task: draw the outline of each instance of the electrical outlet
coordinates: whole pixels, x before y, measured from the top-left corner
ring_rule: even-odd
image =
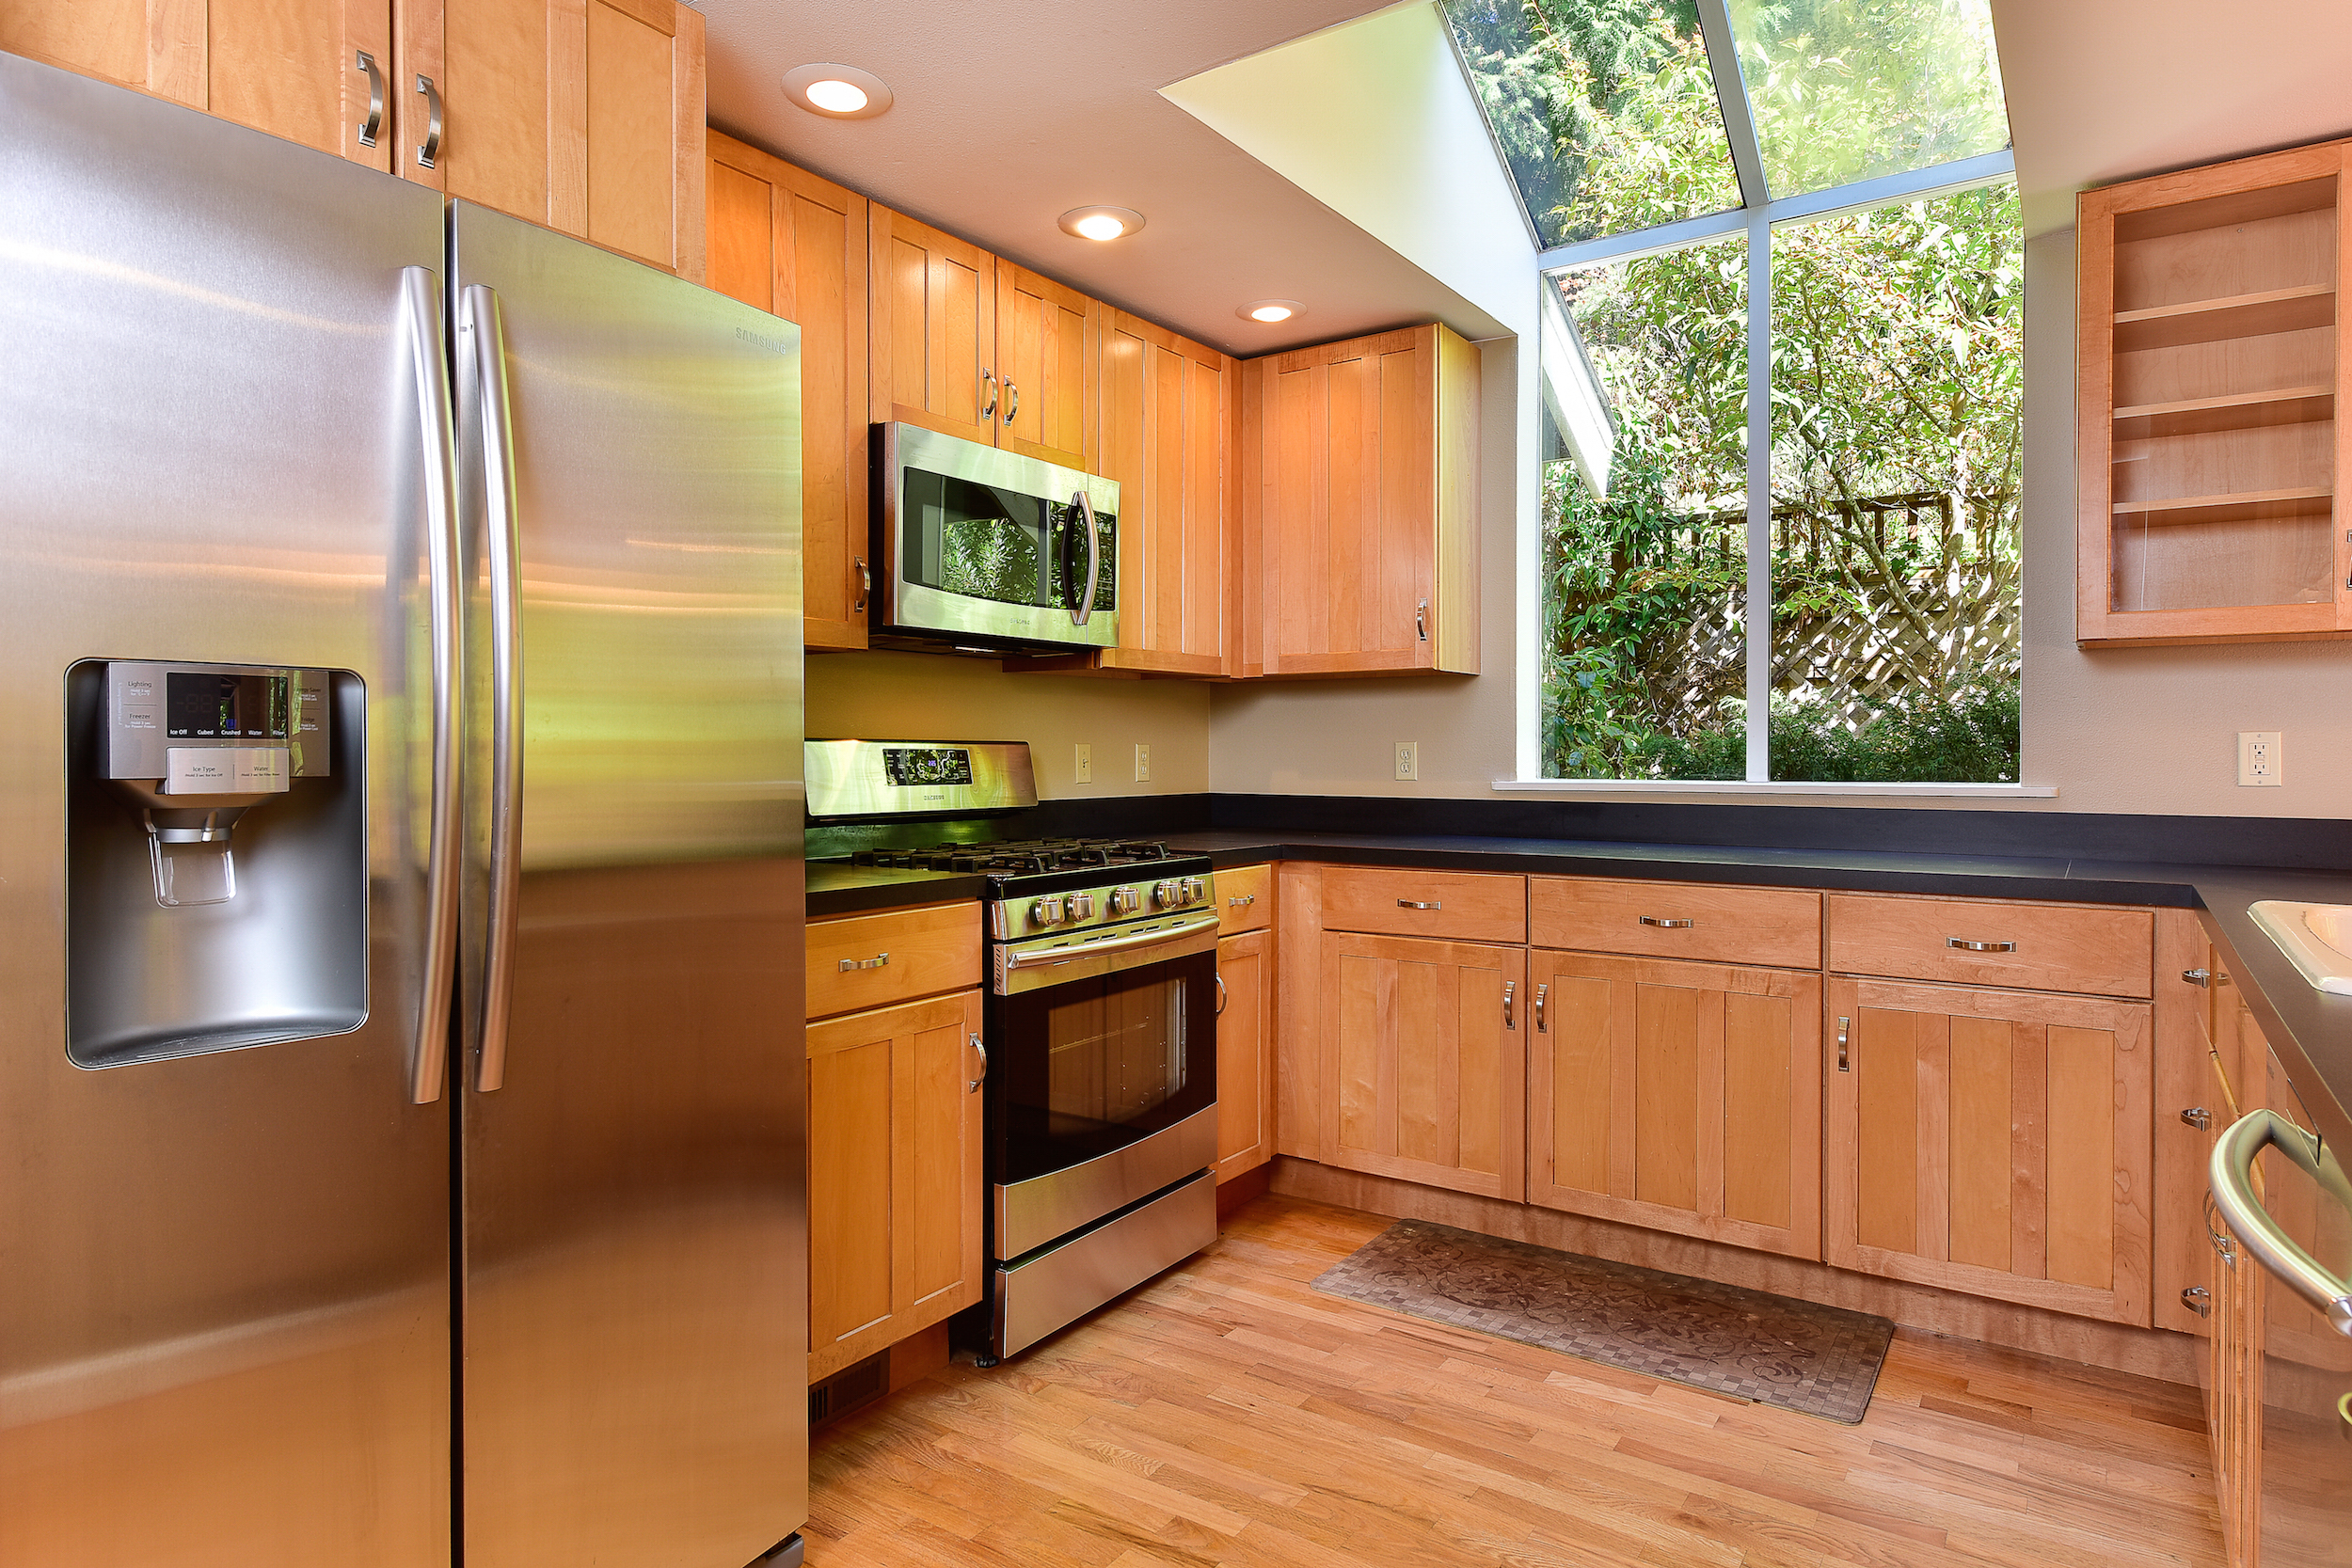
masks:
[[[1135,767],[1134,777],[1136,782],[1148,782],[1151,777],[1151,768],[1150,748],[1148,744],[1137,743],[1135,749]]]
[[[1418,779],[1417,741],[1399,741],[1395,743],[1393,775],[1395,780],[1409,781]]]
[[[2242,786],[2271,786],[2283,785],[2283,747],[2281,732],[2238,732],[2238,784]]]
[[[1076,743],[1074,750],[1073,768],[1074,782],[1083,784],[1091,783],[1091,749],[1089,743]]]

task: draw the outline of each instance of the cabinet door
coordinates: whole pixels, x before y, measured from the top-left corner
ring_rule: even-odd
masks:
[[[1590,957],[1540,950],[1533,954],[1529,1093],[1529,1202],[1813,1259],[1820,1258],[1820,1048],[1821,982],[1816,974],[1665,960]]]
[[[1092,471],[1097,456],[1098,307],[1084,294],[1002,260],[996,263],[996,368],[1002,384],[996,443],[1029,456],[1082,471]]]
[[[2150,1006],[2146,1003],[1842,978],[1830,983],[1831,1054],[1826,1108],[1826,1260],[1842,1267],[2139,1326],[2149,1324],[2152,1062]]]
[[[394,166],[404,175],[463,198],[572,234],[697,280],[706,271],[704,22],[699,10],[664,0],[400,0],[402,147]],[[420,74],[436,83],[444,111],[443,133],[428,165],[421,155],[430,136],[429,102],[416,85]]]
[[[1270,932],[1261,929],[1219,940],[1217,950],[1217,1095],[1218,1127],[1217,1181],[1222,1182],[1264,1164],[1274,1155],[1273,987]]]
[[[1420,939],[1325,932],[1323,939],[1323,1079],[1322,1159],[1329,1164],[1421,1183],[1517,1201],[1524,1194],[1525,949]]]
[[[996,260],[977,246],[874,204],[869,207],[870,408],[873,422],[901,421],[993,446],[1003,405],[995,351]]]
[[[1103,333],[1099,472],[1121,484],[1118,562],[1121,643],[1100,655],[1100,667],[1184,675],[1219,675],[1226,667],[1226,510],[1229,402],[1234,360],[1120,311],[1112,317]]]
[[[370,146],[360,141],[371,103],[370,80],[357,56],[366,53],[389,99],[392,95],[391,5],[311,0],[0,0],[0,49],[154,94],[276,135],[383,169],[391,166],[393,107],[387,103]]]
[[[980,1299],[981,1203],[979,1058],[980,992],[973,991],[848,1016],[809,1026],[810,1380],[818,1380]]]
[[[866,333],[867,199],[749,146],[711,132],[707,185],[708,285],[800,325],[803,449],[803,641],[807,647],[865,648],[871,577],[868,562]]]

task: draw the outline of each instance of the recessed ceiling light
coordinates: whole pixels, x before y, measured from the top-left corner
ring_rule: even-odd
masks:
[[[1304,313],[1305,308],[1301,303],[1291,300],[1269,299],[1254,302],[1239,307],[1235,313],[1244,319],[1268,325],[1285,322]]]
[[[786,93],[797,105],[828,118],[842,119],[874,118],[891,107],[895,97],[887,85],[870,72],[837,63],[816,63],[796,68],[781,79]]]
[[[1135,232],[1146,225],[1144,214],[1131,209],[1114,206],[1089,206],[1071,210],[1060,216],[1058,225],[1064,231],[1078,237],[1105,242]]]

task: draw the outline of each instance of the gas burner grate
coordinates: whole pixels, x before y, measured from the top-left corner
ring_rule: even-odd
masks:
[[[1008,876],[1033,875],[1091,867],[1114,868],[1169,860],[1168,847],[1157,841],[1084,838],[1054,838],[1038,840],[979,843],[945,843],[917,848],[860,850],[851,857],[854,864]]]

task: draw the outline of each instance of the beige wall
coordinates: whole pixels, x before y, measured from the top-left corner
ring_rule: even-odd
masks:
[[[2316,642],[2085,652],[2074,643],[2074,443],[2073,235],[2070,230],[2029,245],[2026,471],[2025,779],[2059,786],[2056,799],[1775,796],[1772,803],[2302,816],[2352,816],[2352,644]],[[1517,704],[1513,654],[1524,584],[1510,531],[1532,509],[1514,448],[1534,438],[1533,423],[1498,401],[1533,391],[1507,341],[1486,346],[1484,675],[1219,689],[1214,699],[1214,785],[1218,791],[1493,798],[1489,781],[1514,774]],[[2283,786],[2248,789],[2234,784],[2237,730],[2284,732]],[[1419,740],[1422,781],[1407,784],[1391,779],[1392,740]],[[1758,796],[1676,795],[1677,800],[1758,800]]]
[[[1028,741],[1042,799],[1196,793],[1209,788],[1209,696],[1200,683],[1004,673],[993,661],[961,657],[880,651],[811,655],[807,660],[807,733],[809,736]],[[1081,786],[1073,781],[1074,746],[1080,741],[1092,746],[1094,784]],[[1151,746],[1152,781],[1135,782],[1132,752],[1138,742]]]

